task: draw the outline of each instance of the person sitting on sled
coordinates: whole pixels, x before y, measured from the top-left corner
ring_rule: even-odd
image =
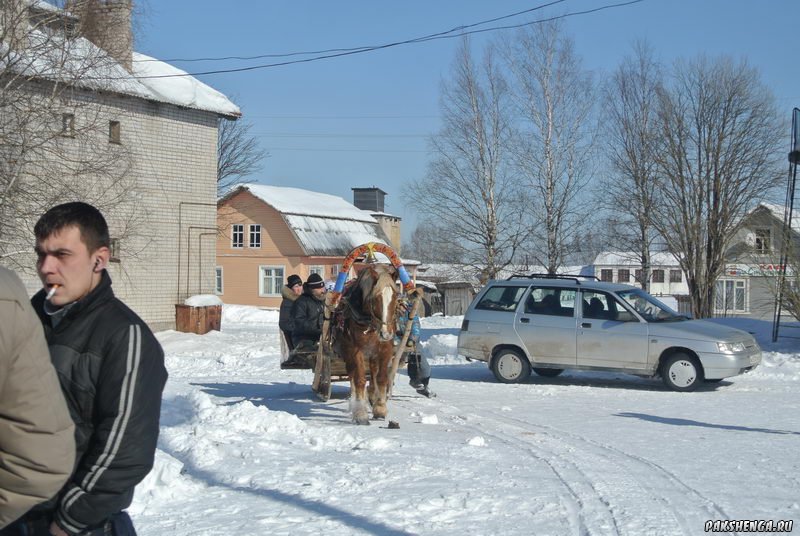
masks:
[[[412,320],[411,329],[406,345],[405,354],[408,364],[408,369],[409,383],[418,393],[430,398],[436,396],[428,387],[431,375],[431,367],[427,360],[418,347],[420,336],[421,328],[419,316],[415,314]],[[411,307],[407,301],[402,301],[399,315],[397,321],[397,344],[401,341],[408,321]]]

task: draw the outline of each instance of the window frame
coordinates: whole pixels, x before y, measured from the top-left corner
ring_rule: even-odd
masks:
[[[524,301],[522,310],[524,314],[536,315],[561,318],[575,318],[578,300],[578,289],[555,286],[541,285],[532,285]],[[547,296],[554,297],[554,302],[547,305],[548,308],[538,309],[532,308],[533,303],[543,304]],[[572,307],[567,307],[563,306],[564,301],[562,298],[562,293],[572,293]],[[542,295],[540,299],[536,300],[535,295],[539,290]]]
[[[613,282],[613,269],[601,269],[600,272],[600,280],[606,282]]]
[[[109,250],[110,254],[109,261],[111,263],[121,263],[120,256],[121,244],[119,238],[114,237],[109,239]]]
[[[244,249],[244,234],[245,230],[244,228],[244,224],[239,223],[237,224],[231,224],[231,249]],[[238,246],[236,240],[238,235],[240,239]]]
[[[494,285],[485,292],[475,306],[476,310],[497,312],[514,313],[519,307],[523,297],[528,292],[528,285]],[[502,306],[502,300],[506,295],[511,293],[511,289],[516,289],[515,301]]]
[[[70,138],[74,138],[75,134],[75,113],[62,113],[62,121],[61,136]]]
[[[653,269],[651,272],[652,283],[665,283],[665,269]]]
[[[758,228],[754,230],[754,248],[756,253],[761,254],[768,254],[772,252],[771,229],[769,228]],[[762,237],[758,235],[762,233]]]
[[[669,283],[683,283],[683,274],[682,270],[678,269],[669,269]]]
[[[630,269],[621,268],[617,270],[617,282],[621,283],[630,284],[631,273]],[[623,276],[624,275],[627,277],[623,278]]]
[[[117,120],[109,120],[109,143],[121,145],[121,122]]]
[[[254,249],[260,249],[262,244],[262,228],[261,224],[248,224],[248,247]],[[257,245],[254,245],[254,236],[258,237],[257,238]]]
[[[215,267],[215,286],[214,290],[216,295],[224,295],[224,267],[219,265]]]
[[[748,279],[742,278],[733,278],[727,277],[716,279],[714,291],[714,314],[726,314],[730,313],[737,314],[746,314],[750,312],[749,305],[749,283]],[[733,283],[732,290],[733,307],[728,308],[728,293],[725,287],[727,283]],[[736,308],[736,300],[737,291],[741,292],[743,304],[742,308]],[[720,284],[724,284],[721,296],[721,306],[718,305],[720,298],[719,288]]]
[[[281,288],[284,282],[286,271],[285,265],[259,265],[258,270],[258,283],[259,297],[281,297]],[[264,283],[265,279],[264,274],[265,270],[280,270],[280,275],[272,275],[271,278],[275,285],[274,289],[275,293],[265,292]]]

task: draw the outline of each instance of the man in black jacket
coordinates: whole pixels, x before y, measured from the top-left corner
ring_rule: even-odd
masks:
[[[130,518],[123,510],[131,504],[135,487],[152,468],[159,428],[161,394],[167,378],[162,348],[144,322],[114,295],[106,268],[110,256],[108,227],[101,213],[91,205],[75,202],[56,206],[43,215],[35,226],[37,269],[44,288],[32,298],[32,303],[43,324],[52,359],[76,427],[76,460],[73,474],[56,497],[32,510],[19,521],[0,533],[31,536],[48,535],[124,535],[135,534]]]
[[[291,274],[287,279],[287,283],[282,289],[282,300],[279,312],[279,327],[282,332],[289,351],[293,350],[294,346],[292,339],[293,324],[292,311],[294,303],[303,292],[303,283],[301,277],[295,274]]]
[[[323,323],[325,294],[324,282],[319,274],[310,274],[304,286],[304,292],[294,303],[292,309],[293,327],[292,338],[295,346],[314,344],[319,342]]]

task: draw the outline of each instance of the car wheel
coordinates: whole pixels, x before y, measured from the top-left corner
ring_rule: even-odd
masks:
[[[519,352],[511,349],[505,349],[498,352],[492,361],[492,370],[497,380],[503,383],[517,383],[525,381],[530,375],[531,369],[528,359]]]
[[[534,367],[533,370],[537,375],[544,377],[555,377],[561,374],[565,369],[548,368],[544,368]]]
[[[675,391],[686,392],[695,390],[703,380],[703,371],[697,359],[684,353],[675,353],[670,356],[663,362],[661,372],[663,381],[667,387]]]

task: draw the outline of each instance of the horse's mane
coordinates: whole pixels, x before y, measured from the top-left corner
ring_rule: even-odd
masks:
[[[363,322],[369,315],[364,310],[364,303],[372,294],[376,289],[379,291],[387,287],[395,288],[395,283],[391,273],[384,265],[375,265],[367,268],[361,271],[353,285],[345,292],[345,299],[356,321]],[[375,277],[370,276],[374,271]]]

